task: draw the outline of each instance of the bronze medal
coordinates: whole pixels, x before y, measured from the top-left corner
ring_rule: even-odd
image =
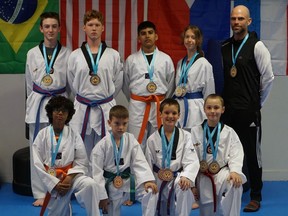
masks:
[[[237,73],[237,69],[235,65],[233,65],[230,70],[230,73],[231,77],[234,77],[232,78],[236,77]]]
[[[175,90],[175,96],[177,97],[181,97],[182,95],[182,88],[179,86],[177,86]]]
[[[45,75],[42,79],[42,83],[46,86],[50,86],[53,82],[53,81],[52,77],[48,74],[49,75]]]
[[[206,160],[202,160],[201,162],[200,160],[200,172],[204,173],[207,172],[208,168],[208,164]]]
[[[220,166],[218,162],[217,161],[213,161],[213,162],[209,164],[209,168],[208,169],[211,174],[217,174],[220,170]]]
[[[56,170],[55,169],[51,167],[51,168],[48,169],[47,173],[51,175],[56,177]]]
[[[123,178],[122,180],[121,176],[116,176],[113,181],[113,183],[114,187],[118,189],[122,187],[123,185]]]
[[[167,168],[165,169],[160,169],[158,173],[159,180],[160,178],[162,181],[166,181],[168,182],[173,180],[174,176],[172,170],[171,170]]]
[[[187,92],[187,89],[184,85],[182,88],[182,95],[180,96],[184,97],[185,96]]]
[[[100,77],[96,74],[92,74],[94,75],[91,75],[90,81],[92,85],[98,85],[101,81]]]
[[[156,91],[157,87],[157,85],[153,82],[152,81],[148,83],[146,87],[146,89],[147,89],[149,93],[154,93]]]

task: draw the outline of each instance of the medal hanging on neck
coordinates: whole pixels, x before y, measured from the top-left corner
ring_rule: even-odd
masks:
[[[241,50],[243,46],[246,42],[249,36],[249,34],[247,34],[240,45],[234,57],[234,46],[232,43],[232,62],[233,64],[230,70],[230,76],[233,78],[237,76],[237,68],[235,64],[236,64],[236,60],[240,51]]]
[[[92,53],[87,43],[85,44],[86,48],[89,55],[92,66],[93,71],[90,72],[92,73],[89,73],[91,77],[90,79],[90,83],[95,86],[99,84],[101,81],[100,77],[97,75],[99,63],[102,50],[102,43],[100,43],[100,45],[98,49],[98,53],[97,55],[96,62],[94,61]]]
[[[62,139],[62,135],[63,131],[60,132],[59,137],[57,141],[56,147],[54,151],[54,142],[55,134],[52,126],[50,124],[50,132],[51,148],[51,165],[47,172],[49,174],[56,177],[57,173],[56,174],[55,163],[56,157],[59,150],[59,147]]]
[[[200,160],[200,172],[204,173],[208,171],[212,174],[215,174],[219,172],[220,168],[220,166],[216,159],[217,159],[217,155],[220,138],[221,126],[221,125],[219,122],[217,125],[213,130],[211,134],[208,125],[206,121],[204,125],[203,140],[203,158],[201,162]],[[208,165],[208,163],[206,159],[207,153],[207,148],[209,145],[212,152],[213,157],[213,161]],[[212,139],[216,131],[217,129],[217,135],[215,145],[215,147]],[[209,144],[207,146],[206,135],[208,138],[208,142]]]
[[[113,183],[114,187],[118,189],[122,187],[123,185],[123,180],[121,176],[120,175],[120,170],[119,168],[121,157],[123,146],[123,136],[121,136],[119,148],[119,151],[118,149],[114,137],[111,132],[111,134],[110,135],[113,147],[114,153],[114,157],[116,164],[117,175],[116,176],[113,180]]]
[[[147,65],[147,68],[150,81],[149,82],[146,87],[147,91],[150,93],[155,93],[157,89],[157,86],[155,82],[153,82],[154,66],[156,52],[156,48],[153,52],[152,60],[150,64],[149,63],[147,57],[142,49],[142,54],[144,58]]]
[[[52,66],[55,60],[58,47],[58,43],[57,45],[54,49],[53,52],[52,57],[48,65],[48,62],[46,50],[45,44],[43,42],[43,53],[45,64],[46,71],[46,75],[42,78],[42,81],[43,85],[48,86],[49,86],[53,83],[53,79],[51,75],[54,71],[54,68],[53,70]]]
[[[195,53],[192,57],[188,64],[187,63],[188,56],[185,57],[182,63],[181,68],[181,73],[179,81],[174,93],[176,97],[183,97],[185,96],[187,92],[187,87],[186,89],[188,74],[189,70],[194,62],[196,57],[196,56],[200,53],[196,52]]]
[[[163,181],[167,181],[168,182],[173,180],[174,178],[174,176],[172,171],[170,168],[171,158],[174,140],[175,132],[175,127],[174,129],[171,137],[169,143],[167,143],[166,137],[165,135],[164,128],[162,125],[161,132],[162,150],[162,167],[159,171],[158,174],[158,178]]]

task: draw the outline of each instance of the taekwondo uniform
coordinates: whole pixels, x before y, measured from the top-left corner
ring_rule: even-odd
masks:
[[[141,49],[128,57],[124,65],[124,78],[123,91],[129,102],[129,116],[130,114],[128,131],[136,137],[145,153],[146,139],[156,130],[161,126],[161,121],[159,115],[157,115],[160,103],[163,99],[171,97],[174,91],[175,86],[174,82],[175,72],[174,66],[171,57],[156,48],[153,55],[154,61],[152,60],[149,65],[154,67],[152,74],[153,77],[150,77],[147,67],[148,67],[145,57],[144,57]],[[149,92],[147,88],[150,82],[154,82],[157,87],[154,92]],[[145,116],[145,112],[147,112],[147,117]]]
[[[220,171],[216,174],[209,174],[210,178],[206,175],[200,172],[196,180],[199,197],[200,211],[200,216],[213,216],[217,215],[226,216],[240,216],[241,201],[242,193],[242,186],[236,189],[227,179],[231,171],[239,174],[242,179],[242,183],[246,183],[246,178],[242,171],[242,167],[244,154],[242,146],[237,134],[232,128],[221,123],[221,129],[216,160],[220,167]],[[203,125],[193,127],[191,130],[192,140],[200,161],[203,159]],[[211,152],[210,153],[207,146],[207,154],[206,160],[209,165],[213,160],[213,156]],[[215,190],[216,200],[213,199],[213,184],[215,184]],[[214,213],[213,206],[214,202],[216,206],[215,212]],[[216,140],[215,136],[212,140]]]
[[[123,147],[119,167],[119,173],[117,174],[117,167],[114,155],[113,142],[110,134],[108,133],[94,148],[92,152],[90,161],[92,169],[92,177],[101,187],[100,195],[100,200],[109,198],[108,215],[112,216],[120,216],[120,206],[128,199],[132,200],[131,196],[135,196],[142,204],[142,216],[150,216],[155,214],[156,206],[156,202],[158,198],[158,194],[153,194],[152,190],[147,193],[144,189],[143,184],[148,181],[155,181],[154,176],[148,164],[140,146],[133,134],[125,132],[123,135]],[[116,188],[113,183],[114,179],[116,175],[121,176],[123,180],[123,184],[121,188]],[[133,194],[133,184],[137,183],[134,186],[136,190],[135,194]],[[132,171],[134,176],[130,176]],[[135,183],[133,179],[135,176]]]
[[[44,128],[45,126],[49,125],[49,121],[45,111],[45,107],[49,100],[50,100],[51,96],[58,95],[68,96],[67,81],[66,73],[67,71],[67,64],[68,58],[71,52],[68,48],[64,47],[59,43],[58,44],[55,55],[55,59],[52,67],[53,71],[50,75],[53,81],[50,85],[46,85],[43,83],[43,79],[47,74],[45,60],[43,52],[43,40],[39,45],[29,50],[27,54],[26,66],[25,70],[26,90],[26,94],[27,98],[26,103],[26,110],[25,121],[29,126],[30,159],[31,176],[31,182],[32,190],[34,198],[38,199],[45,197],[45,191],[43,191],[43,186],[35,171],[33,164],[32,147],[33,142],[40,129]]]
[[[170,215],[181,216],[189,216],[191,211],[191,207],[194,199],[191,189],[184,191],[179,186],[179,181],[182,176],[188,178],[194,185],[199,168],[199,161],[195,150],[193,146],[191,138],[191,134],[184,130],[179,128],[175,127],[175,134],[171,159],[170,168],[173,172],[174,176],[173,180],[166,183],[160,179],[157,174],[157,171],[162,168],[163,151],[162,146],[161,134],[160,129],[152,134],[147,140],[146,157],[149,164],[154,173],[156,179],[159,192],[158,209],[158,215],[167,215],[169,210]]]
[[[51,126],[48,126],[41,130],[38,135],[33,144],[34,165],[36,166],[37,173],[45,186],[46,190],[52,195],[47,207],[48,211],[48,215],[61,215],[65,216],[71,214],[69,207],[72,193],[74,193],[79,204],[86,209],[87,216],[99,216],[100,214],[98,206],[99,202],[99,190],[96,182],[91,178],[87,176],[88,170],[88,160],[85,148],[82,140],[79,134],[73,131],[71,127],[64,126],[61,140],[57,154],[54,166],[55,169],[62,169],[65,167],[70,166],[66,175],[77,173],[72,182],[72,186],[66,195],[62,196],[58,195],[56,190],[53,190],[60,180],[60,179],[48,173],[47,168],[51,167],[52,155],[51,151],[52,147],[51,137],[53,137],[53,142],[54,150],[57,143],[54,134],[51,130]]]

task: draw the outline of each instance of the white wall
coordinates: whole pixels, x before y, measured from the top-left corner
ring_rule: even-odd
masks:
[[[263,165],[264,163],[263,174],[264,180],[288,180],[288,168],[286,164],[288,149],[288,131],[287,120],[288,116],[286,112],[288,109],[288,95],[286,91],[288,84],[288,77],[276,77],[274,83],[273,90],[262,111],[263,135],[262,149],[263,155]],[[1,139],[0,144],[0,178],[5,182],[12,182],[13,177],[12,162],[12,157],[15,151],[28,145],[28,141],[25,137],[25,125],[24,121],[25,101],[25,82],[24,75],[0,75],[0,99],[1,103],[0,108],[0,135]],[[117,103],[124,105],[128,104],[122,93],[117,98]]]

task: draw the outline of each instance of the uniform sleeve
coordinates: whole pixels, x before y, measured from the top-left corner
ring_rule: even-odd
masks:
[[[230,170],[230,172],[235,172],[239,174],[243,173],[242,172],[243,161],[244,155],[243,148],[239,138],[235,131],[231,128],[231,132],[230,147],[229,158],[228,162],[228,166]]]
[[[73,88],[73,85],[75,76],[76,66],[75,61],[75,57],[73,56],[75,56],[74,52],[72,52],[69,57],[68,59],[67,68],[67,81],[73,97],[74,96],[77,94],[77,90]]]
[[[130,91],[129,87],[130,83],[130,75],[129,77],[130,72],[129,69],[130,71],[129,64],[129,60],[126,60],[124,64],[123,82],[122,90],[128,101],[130,100]]]
[[[152,148],[153,142],[152,140],[154,139],[150,138],[151,136],[152,138],[152,134],[147,140],[146,143],[145,157],[151,170],[153,170],[153,165],[155,162],[154,157],[152,153],[153,152]]]
[[[184,144],[185,142],[184,153],[182,160],[183,171],[181,172],[180,176],[183,176],[189,178],[195,185],[195,180],[198,173],[199,169],[200,166],[198,157],[193,145],[190,133],[185,133]]]
[[[27,57],[25,71],[26,92],[26,94],[27,98],[31,93],[33,89],[33,83],[31,75],[31,69],[29,64],[30,58],[29,52],[28,51]]]
[[[119,54],[118,52],[114,62],[115,66],[114,64],[114,75],[113,80],[115,87],[114,99],[117,95],[118,95],[123,85],[123,62],[122,62]]]
[[[32,146],[32,151],[35,169],[39,177],[43,182],[44,187],[46,187],[46,189],[50,194],[54,188],[58,183],[60,181],[58,178],[51,175],[47,173],[45,168],[44,166],[44,162],[46,154],[47,149],[46,151],[45,145],[47,141],[47,139],[45,137],[45,129],[42,129],[38,134]]]
[[[103,175],[104,171],[105,152],[101,144],[101,143],[105,141],[102,139],[93,149],[91,154],[90,163],[91,163],[90,166],[92,169],[92,177],[96,182],[98,184],[99,190],[99,195],[100,195],[99,199],[102,200],[108,198],[108,196],[105,187],[105,179]]]
[[[254,53],[255,60],[259,71],[260,71],[261,76],[260,85],[260,91],[261,107],[263,106],[272,88],[272,82],[274,78],[273,70],[272,69],[271,56],[268,49],[266,47],[263,42],[259,41],[258,41],[255,46]]]
[[[88,168],[89,162],[88,164],[88,159],[85,147],[81,137],[78,133],[74,135],[73,142],[75,142],[75,147],[74,152],[75,150],[75,155],[73,163],[73,167],[68,171],[68,175],[70,174],[81,173],[85,175],[89,174],[88,173]]]
[[[215,92],[215,83],[214,78],[212,65],[207,61],[207,63],[205,64],[204,71],[205,69],[204,73],[206,74],[205,77],[206,75],[205,85],[202,92],[204,100],[208,95],[216,93]]]
[[[131,168],[136,177],[137,187],[142,184],[148,181],[155,181],[155,178],[151,169],[151,165],[150,167],[148,163],[142,150],[140,145],[134,137],[133,138],[129,140],[132,141],[134,143],[131,154],[132,157],[131,162]]]
[[[167,84],[168,82],[167,89],[166,98],[171,98],[173,96],[175,89],[175,70],[173,62],[171,58],[169,56],[169,59],[167,63],[167,72],[166,70],[167,78]]]

